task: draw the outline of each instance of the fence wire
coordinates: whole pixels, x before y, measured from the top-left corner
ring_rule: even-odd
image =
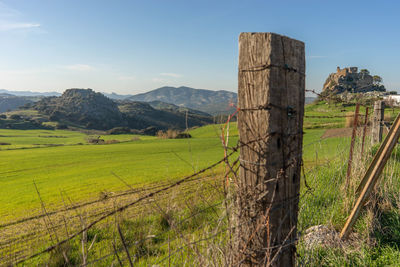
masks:
[[[163,246],[168,246],[167,252],[158,256],[151,254],[147,263],[153,265],[173,265],[180,261],[181,265],[195,263],[200,266],[240,265],[240,261],[233,264],[230,253],[235,227],[231,220],[233,204],[230,187],[235,186],[239,167],[247,164],[261,166],[265,162],[247,162],[236,155],[240,149],[266,139],[271,133],[245,143],[241,143],[229,148],[227,138],[221,138],[225,152],[224,157],[207,167],[173,182],[167,182],[137,189],[131,189],[112,195],[107,195],[100,199],[79,203],[73,203],[65,192],[61,193],[65,200],[64,207],[57,210],[49,210],[37,215],[24,218],[14,221],[0,224],[0,232],[2,236],[0,243],[0,265],[16,265],[34,262],[39,258],[48,259],[59,253],[66,263],[70,262],[64,246],[74,240],[82,238],[82,249],[80,263],[70,265],[87,266],[94,266],[103,262],[124,265],[136,265],[146,253],[138,248],[148,241],[164,239]],[[282,209],[284,203],[299,201],[298,233],[294,239],[286,238],[283,243],[268,246],[261,252],[267,255],[273,250],[279,254],[290,246],[302,244],[307,228],[326,222],[326,217],[333,214],[331,202],[340,201],[340,190],[343,179],[336,178],[343,175],[347,164],[343,160],[349,151],[345,148],[331,155],[328,161],[317,162],[305,170],[303,159],[302,188],[299,195],[292,199],[286,199],[281,203],[271,203],[268,213],[275,209]],[[155,235],[150,234],[133,240],[125,240],[123,236],[130,232],[124,227],[107,246],[113,250],[92,256],[88,259],[90,251],[96,246],[96,236],[90,241],[87,237],[89,231],[96,227],[114,226],[119,229],[121,218],[143,220],[155,214],[160,214],[160,218],[168,227]],[[190,214],[174,220],[169,213],[171,203],[175,203],[172,199],[179,199],[182,203],[193,197],[198,198],[204,207],[200,209],[186,202],[186,207]],[[189,237],[184,229],[187,222],[205,215],[210,216],[211,220],[195,226],[191,230],[196,236]],[[326,138],[302,145],[304,149],[320,145],[330,139]],[[340,115],[338,116],[304,116],[308,118],[347,118],[353,115]],[[311,259],[305,254],[299,257],[298,265],[306,265]],[[320,175],[328,176],[332,179],[321,184]],[[313,212],[315,208],[325,206],[327,210],[317,213]],[[217,175],[220,171],[216,169],[221,165],[225,166],[223,175]],[[269,214],[265,214],[265,220],[258,226],[264,228]],[[328,167],[336,163],[339,168],[333,169]],[[264,110],[272,107],[257,107]],[[270,260],[274,261],[276,257],[272,256]]]

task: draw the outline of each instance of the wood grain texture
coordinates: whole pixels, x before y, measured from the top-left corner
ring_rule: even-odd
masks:
[[[384,112],[385,106],[383,101],[379,100],[380,101],[375,101],[374,106],[374,113],[372,123],[372,128],[371,139],[372,145],[379,143],[382,141],[383,127],[384,116]]]
[[[235,219],[235,239],[233,255],[234,265],[245,266],[295,266],[295,247],[302,150],[302,138],[305,92],[305,60],[304,43],[290,38],[271,33],[242,33],[239,38],[239,105],[238,126],[241,145],[239,178],[237,182]]]

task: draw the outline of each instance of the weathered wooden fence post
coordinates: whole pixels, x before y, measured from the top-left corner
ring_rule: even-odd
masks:
[[[240,139],[240,168],[236,194],[234,218],[235,226],[235,236],[233,250],[233,266],[294,266],[296,258],[296,237],[301,168],[305,90],[305,60],[304,43],[290,38],[271,33],[241,33],[239,39],[239,109],[238,124]]]
[[[369,107],[366,107],[365,115],[364,119],[364,123],[362,139],[361,156],[360,158],[362,158],[363,152],[364,152],[365,140],[368,124],[368,117]]]
[[[356,105],[354,116],[353,124],[353,128],[352,132],[350,148],[349,155],[347,172],[346,177],[346,189],[348,189],[350,181],[351,172],[352,166],[353,153],[357,131],[358,124],[359,108],[360,106],[358,102]]]
[[[382,141],[383,124],[384,118],[384,112],[385,106],[383,101],[379,100],[374,103],[374,111],[372,123],[372,130],[371,139],[372,145],[373,145]]]

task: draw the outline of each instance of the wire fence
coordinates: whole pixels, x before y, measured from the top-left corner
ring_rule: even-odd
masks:
[[[63,200],[63,207],[49,211],[41,200],[42,213],[0,224],[0,265],[21,265],[53,262],[76,266],[121,265],[119,266],[134,265],[169,266],[183,265],[213,266],[234,265],[230,255],[236,225],[232,221],[232,210],[235,204],[233,194],[240,166],[249,165],[238,156],[239,149],[269,138],[265,136],[229,147],[229,134],[221,137],[224,155],[220,160],[192,174],[173,181],[168,181],[139,188],[132,188],[126,183],[128,189],[111,195],[104,194],[99,198],[84,202],[74,203],[68,194],[61,191],[60,195]],[[344,172],[347,166],[348,139],[342,138],[333,151],[329,151],[326,159],[318,159],[305,161],[304,154],[300,155],[303,159],[302,184],[300,195],[291,201],[299,201],[298,233],[294,239],[287,239],[275,247],[271,244],[263,254],[276,248],[278,254],[291,245],[304,246],[304,238],[309,227],[326,223],[328,217],[339,216],[335,203],[340,202],[341,206],[348,209],[351,203],[344,202],[343,193]],[[333,147],[327,145],[331,139],[325,138],[303,144],[303,150],[319,152]],[[354,115],[306,115],[305,118],[315,118],[328,119],[335,118],[344,119]],[[310,257],[304,252],[298,259],[299,266],[306,266],[310,261]],[[365,162],[369,158],[359,154],[360,161]],[[229,121],[236,113],[229,117],[224,129],[226,134]],[[283,205],[278,205],[273,209],[281,209]],[[346,100],[339,103],[350,104]],[[360,173],[361,167],[355,171]],[[39,198],[41,192],[37,190]]]

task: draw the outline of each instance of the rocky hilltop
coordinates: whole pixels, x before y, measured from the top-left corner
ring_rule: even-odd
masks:
[[[61,123],[65,125],[83,128],[92,129],[107,130],[116,127],[128,127],[132,129],[141,130],[149,127],[155,130],[178,129],[183,129],[189,127],[205,125],[213,122],[213,117],[206,113],[160,102],[154,102],[152,107],[149,103],[134,101],[114,101],[100,93],[95,92],[91,89],[68,89],[59,97],[47,97],[35,103],[26,105],[23,109],[33,109],[45,116],[51,121]]]
[[[50,116],[50,120],[55,121],[68,121],[83,125],[88,128],[103,129],[108,129],[114,127],[119,126],[123,120],[122,115],[119,111],[118,106],[115,102],[100,93],[97,93],[90,89],[68,89],[59,97],[51,97],[41,100],[34,105],[34,108],[40,112]]]
[[[385,87],[381,84],[382,82],[382,78],[376,75],[372,76],[367,69],[361,69],[359,73],[357,67],[349,67],[341,69],[337,66],[337,70],[335,73],[331,73],[326,80],[323,87],[323,94],[340,94],[345,92],[352,93],[360,93],[371,92],[375,91],[382,92],[386,91]]]

